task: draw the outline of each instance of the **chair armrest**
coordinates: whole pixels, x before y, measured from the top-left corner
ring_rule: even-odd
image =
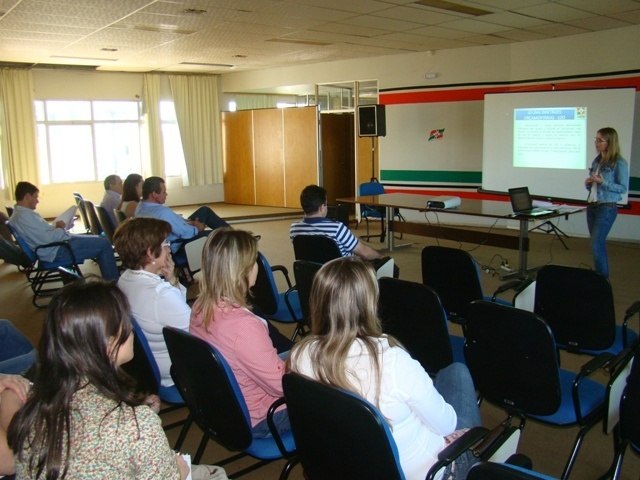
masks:
[[[272,272],[276,272],[277,271],[282,273],[283,274],[289,288],[291,288],[292,284],[290,280],[288,270],[285,266],[281,265],[272,265],[271,268]]]
[[[496,289],[492,295],[491,300],[493,302],[495,302],[497,295],[498,295],[512,289],[517,291],[522,284],[523,284],[523,280],[510,280],[503,283]]]
[[[452,463],[461,455],[467,452],[472,447],[484,438],[489,432],[485,427],[474,427],[468,431],[463,435],[438,453],[438,460],[429,470],[425,480],[432,480],[441,469]]]
[[[627,328],[629,319],[636,314],[640,312],[640,300],[635,302],[626,310],[622,325],[623,327],[623,344],[625,347],[628,346],[628,337]],[[638,334],[640,334],[640,314],[638,317],[638,328],[639,326]]]
[[[62,241],[58,241],[45,244],[37,246],[34,250],[34,252],[39,259],[38,251],[41,249],[53,247],[58,246],[66,249],[71,257],[73,264],[78,264],[73,251],[68,241],[64,240]]]
[[[281,397],[274,401],[270,406],[267,413],[267,423],[275,442],[283,457],[288,458],[294,455],[297,451],[287,451],[285,447],[279,432],[276,427],[274,422],[273,417],[276,412],[277,408],[281,406],[286,404],[285,398]]]
[[[595,357],[581,367],[580,371],[575,378],[572,385],[572,396],[576,417],[579,424],[583,424],[582,410],[580,405],[579,386],[583,379],[591,375],[598,370],[607,366],[615,356],[610,353],[604,353]]]
[[[297,318],[297,317],[289,299],[290,295],[297,291],[297,287],[296,286],[292,286],[284,293],[284,297],[285,303],[289,312],[290,313],[292,318],[297,322],[301,322],[305,319],[301,318]]]

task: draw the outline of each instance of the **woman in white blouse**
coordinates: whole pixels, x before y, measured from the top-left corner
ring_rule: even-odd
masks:
[[[408,480],[424,479],[429,469],[437,459],[438,453],[448,444],[471,427],[481,425],[472,379],[465,365],[456,362],[441,370],[433,381],[418,362],[410,357],[394,338],[383,334],[377,314],[378,286],[373,269],[357,257],[344,257],[325,264],[315,276],[310,297],[311,333],[293,347],[289,361],[291,370],[324,383],[354,392],[378,407],[389,423],[398,450],[401,466]],[[464,455],[444,472],[444,479],[464,479],[473,460],[469,455]]]
[[[186,301],[186,288],[180,284],[174,272],[174,265],[171,255],[170,245],[167,238],[172,229],[168,222],[151,218],[132,218],[121,224],[114,234],[114,245],[126,269],[121,275],[118,281],[118,286],[126,295],[131,307],[132,314],[142,329],[160,370],[161,386],[172,386],[173,381],[170,375],[171,363],[162,332],[163,327],[169,326],[188,331],[191,310]]]

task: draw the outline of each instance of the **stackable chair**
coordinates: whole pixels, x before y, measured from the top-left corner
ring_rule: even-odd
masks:
[[[298,291],[292,286],[287,268],[282,265],[275,265],[271,266],[264,255],[259,252],[257,258],[258,268],[258,272],[255,284],[251,289],[251,301],[254,307],[254,312],[264,318],[284,323],[298,323],[290,340],[295,340],[302,327],[303,314],[301,310]],[[284,292],[279,292],[274,276],[274,272],[280,272],[283,276],[289,289]]]
[[[94,205],[94,209],[103,235],[113,244],[113,236],[115,228],[110,217],[104,207],[98,205]]]
[[[433,376],[441,369],[451,364],[454,360],[464,362],[463,351],[464,338],[457,336],[449,336],[445,312],[436,293],[430,288],[422,284],[403,280],[388,278],[383,278],[378,281],[380,290],[379,303],[379,313],[382,325],[383,331],[397,338],[415,360],[419,361],[427,373]]]
[[[296,260],[304,260],[321,264],[325,263],[336,258],[340,258],[342,255],[338,246],[332,239],[324,235],[298,235],[293,238],[294,255]]]
[[[380,240],[383,243],[386,235],[385,226],[386,208],[376,206],[361,204],[360,211],[361,218],[365,220],[366,230],[366,235],[362,237],[369,241],[371,236],[370,231],[369,221],[373,219],[380,222],[381,227]],[[378,195],[385,193],[383,185],[376,181],[359,184],[359,196]]]
[[[534,311],[544,319],[552,330],[558,346],[563,349],[576,353],[595,355],[606,352],[616,355],[625,348],[635,345],[638,340],[638,334],[628,326],[629,320],[640,311],[640,301],[637,301],[627,309],[622,325],[616,325],[614,300],[611,285],[606,278],[594,271],[586,269],[559,265],[545,265],[537,273],[535,284]]]
[[[300,330],[299,335],[304,335],[310,329],[309,301],[313,279],[318,270],[322,267],[322,264],[301,260],[296,260],[293,265],[293,269],[296,291],[297,289],[301,313]]]
[[[199,463],[209,438],[214,440],[228,450],[241,453],[222,461],[215,461],[219,465],[225,465],[249,454],[260,461],[228,476],[237,478],[275,460],[285,457],[289,458],[296,450],[291,431],[280,435],[273,426],[272,415],[282,402],[277,400],[269,411],[268,418],[273,435],[265,438],[254,438],[251,427],[251,421],[244,398],[233,373],[227,362],[217,350],[206,342],[178,329],[165,327],[163,332],[172,362],[172,377],[186,402],[195,422],[206,435],[201,442],[193,459],[193,463]],[[280,478],[286,478],[294,463],[289,461],[283,469]]]
[[[160,410],[159,415],[187,407],[178,389],[175,385],[168,387],[161,385],[159,368],[149,345],[147,338],[136,320],[132,318],[132,324],[134,332],[134,358],[122,367],[128,374],[136,380],[138,390],[148,394],[157,394],[163,402],[170,405]],[[164,430],[169,430],[181,426],[182,428],[174,446],[174,450],[180,450],[192,422],[190,414],[187,418],[164,426]]]
[[[122,223],[127,219],[126,214],[120,210],[116,209],[114,209],[114,214],[116,221],[117,225],[115,227],[119,226]]]
[[[523,427],[527,419],[558,427],[578,426],[579,430],[562,474],[562,479],[568,479],[585,435],[596,424],[604,418],[607,392],[606,386],[590,378],[593,373],[609,364],[614,357],[609,353],[593,358],[576,373],[560,368],[556,344],[552,332],[543,319],[531,312],[480,300],[472,302],[468,310],[466,330],[465,357],[477,390],[482,398],[506,411],[509,417],[519,418]]]
[[[85,233],[91,233],[91,226],[88,214],[86,210],[86,207],[84,203],[84,199],[82,195],[77,192],[73,193],[74,200],[78,208],[80,215],[81,220],[82,220],[85,231]]]
[[[361,237],[369,241],[371,236],[369,230],[369,220],[379,221],[381,225],[380,241],[383,243],[386,235],[385,227],[386,207],[367,205],[362,204],[360,212],[361,218],[365,220],[366,228],[366,235]],[[359,185],[359,196],[377,195],[384,194],[385,190],[383,185],[377,181],[370,181]],[[404,218],[398,208],[393,208],[393,217],[398,219],[398,221],[404,221]],[[402,238],[402,232],[397,238]]]
[[[490,297],[484,295],[477,265],[472,256],[467,252],[461,249],[438,246],[426,246],[422,251],[421,256],[422,278],[424,284],[433,288],[440,298],[446,312],[448,320],[463,325],[463,330],[469,304],[473,301],[484,299],[498,302],[507,305],[511,304],[496,297],[496,293]],[[515,288],[522,283],[516,280],[505,283],[500,289],[501,291],[505,288]]]
[[[613,480],[617,480],[622,473],[624,457],[628,447],[639,456],[640,453],[640,347],[636,346],[633,350],[633,362],[624,383],[625,383],[619,403],[611,406],[618,406],[617,417],[618,421],[615,425],[614,432],[615,452],[613,464],[609,472]],[[618,397],[615,396],[615,389],[612,389],[614,399]]]
[[[103,231],[101,223],[96,212],[95,205],[89,200],[83,200],[81,203],[82,207],[80,210],[84,209],[87,219],[89,227],[89,232],[93,235],[102,235]]]
[[[556,477],[552,477],[529,469],[507,463],[485,462],[480,462],[472,467],[469,472],[466,480],[557,480]]]
[[[41,303],[39,299],[52,297],[63,285],[63,280],[57,267],[65,267],[82,276],[82,273],[76,260],[73,252],[68,242],[64,241],[54,242],[38,246],[33,251],[24,239],[20,237],[10,223],[7,224],[10,230],[24,256],[19,265],[20,269],[25,275],[33,293],[32,304],[38,308],[46,307],[48,303]],[[56,246],[67,249],[71,260],[46,261],[39,259],[38,252],[42,249]]]
[[[376,407],[363,398],[351,392],[323,384],[294,373],[286,373],[283,378],[283,386],[290,422],[297,448],[297,456],[304,470],[304,478],[310,480],[349,480],[356,479],[379,480],[404,480],[405,476],[401,469],[397,448],[387,421]],[[481,458],[501,456],[500,450],[514,434],[511,428],[499,428],[492,440],[481,446],[477,444],[489,438],[489,431],[482,427],[475,427],[438,454],[438,460],[430,470],[426,478],[433,479],[440,470],[453,462],[456,458],[470,449]]]

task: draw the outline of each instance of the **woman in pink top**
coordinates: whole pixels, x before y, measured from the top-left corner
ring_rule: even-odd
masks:
[[[282,377],[285,372],[285,363],[279,356],[270,339],[267,322],[250,311],[247,299],[249,290],[255,283],[258,271],[256,260],[258,251],[257,241],[249,232],[227,228],[218,228],[210,235],[204,247],[202,257],[202,276],[199,295],[193,306],[190,323],[190,332],[217,348],[230,365],[247,404],[255,436],[262,437],[270,435],[266,420],[268,408],[277,399],[283,396]],[[274,417],[279,431],[289,430],[289,424],[286,410],[280,410]]]

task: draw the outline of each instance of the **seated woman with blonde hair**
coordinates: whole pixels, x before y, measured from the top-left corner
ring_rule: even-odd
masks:
[[[283,395],[282,382],[285,366],[270,338],[268,322],[252,313],[247,300],[250,288],[254,285],[258,274],[257,256],[258,252],[257,241],[249,232],[222,227],[215,230],[208,238],[203,250],[200,293],[193,307],[190,328],[192,334],[206,341],[218,349],[229,364],[236,378],[248,408],[255,437],[266,437],[271,434],[266,419],[268,410],[271,404]],[[290,430],[287,411],[280,410],[273,416],[277,429],[282,432]]]
[[[188,332],[191,310],[186,301],[187,290],[178,280],[174,272],[174,266],[169,243],[167,238],[171,230],[170,224],[161,220],[150,218],[132,218],[121,224],[114,234],[114,245],[126,269],[119,277],[118,286],[127,296],[133,316],[144,333],[160,371],[161,385],[169,387],[174,384],[170,374],[171,363],[162,330],[165,326],[174,327]]]
[[[133,336],[127,299],[115,284],[101,281],[73,282],[63,288],[51,301],[44,324],[39,350],[39,363],[31,392],[25,404],[15,415],[9,427],[8,442],[15,455],[17,479],[31,479],[94,478],[119,480],[128,479],[186,479],[190,469],[183,458],[172,451],[157,415],[145,403],[145,399],[131,389],[131,381],[119,368],[133,358]],[[202,466],[194,471],[194,478],[213,478],[213,467]]]
[[[380,322],[377,316],[378,284],[372,267],[356,257],[343,257],[324,264],[314,278],[310,298],[311,333],[293,347],[289,360],[291,370],[329,385],[351,391],[363,397],[376,406],[388,421],[398,450],[401,466],[408,480],[424,479],[430,467],[436,462],[438,453],[448,444],[471,427],[481,425],[472,379],[465,365],[456,362],[441,370],[433,381],[418,362],[410,357],[394,338],[382,333]],[[470,456],[464,455],[447,469],[442,478],[464,479],[472,461]]]

